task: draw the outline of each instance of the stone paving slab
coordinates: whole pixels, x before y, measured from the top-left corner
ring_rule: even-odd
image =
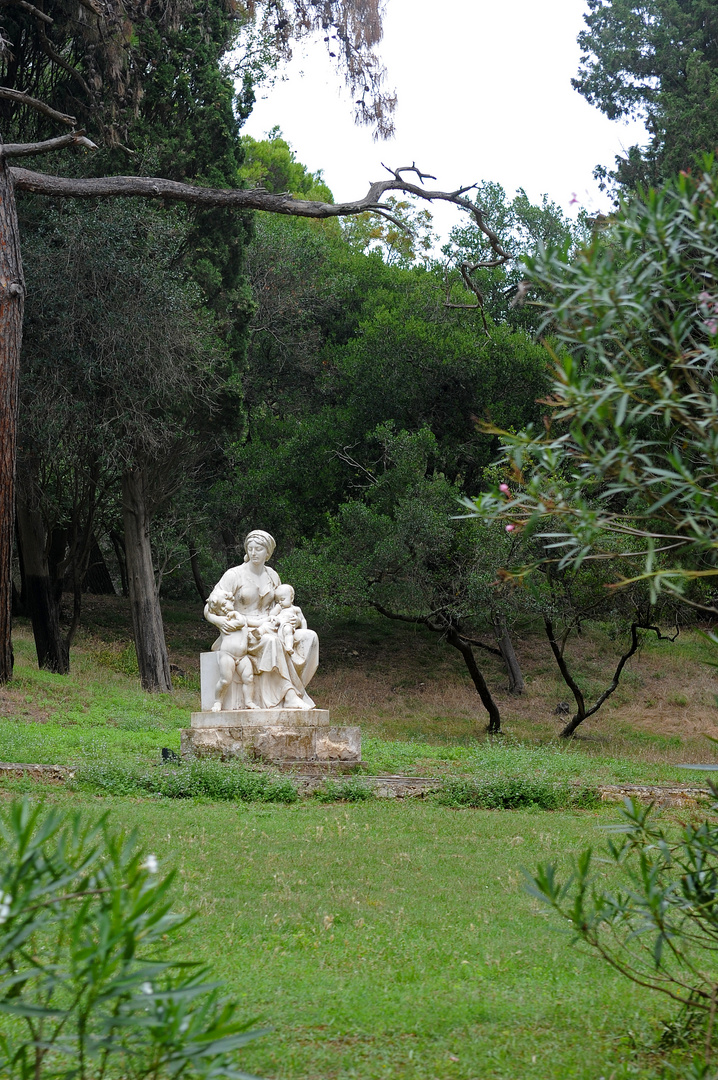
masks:
[[[63,781],[74,778],[76,769],[64,766],[22,763],[0,763],[0,781],[5,778],[18,778],[27,777],[39,781]]]

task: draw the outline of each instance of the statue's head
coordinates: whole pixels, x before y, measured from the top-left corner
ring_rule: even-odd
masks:
[[[207,599],[207,607],[211,613],[220,616],[225,615],[230,615],[234,610],[232,595],[224,590],[215,588]]]
[[[244,561],[261,561],[270,559],[276,547],[276,543],[273,537],[268,533],[262,530],[253,530],[247,536],[244,541],[245,555]]]
[[[294,601],[294,588],[288,584],[281,584],[275,588],[275,601],[286,607],[292,605]]]

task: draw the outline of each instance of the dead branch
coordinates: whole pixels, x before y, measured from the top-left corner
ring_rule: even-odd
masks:
[[[80,130],[62,136],[36,143],[14,144],[0,144],[0,155],[7,158],[29,156],[55,151],[73,145],[79,145],[91,150],[98,150],[97,145],[84,136],[84,132]]]
[[[58,122],[66,124],[72,127],[76,126],[77,122],[76,118],[59,112],[44,102],[32,97],[24,92],[15,90],[7,87],[0,87],[0,98],[11,100],[42,113]]]
[[[41,48],[48,58],[73,77],[79,84],[85,94],[91,99],[92,95],[89,87],[79,70],[71,64],[59,53],[55,50],[46,33],[44,26],[40,25],[38,29],[38,35]]]
[[[506,259],[478,263],[470,263],[463,261],[458,267],[468,291],[473,292],[476,297],[476,303],[466,304],[455,303],[449,300],[451,286],[447,280],[447,293],[444,306],[451,309],[470,310],[480,310],[485,333],[489,336],[489,330],[484,311],[484,296],[470,274],[480,267],[491,268],[502,264]]]
[[[53,18],[26,0],[0,0],[0,6],[17,6],[28,12],[38,19],[48,24],[53,24]]]
[[[464,187],[452,192],[427,190],[402,178],[399,170],[394,171],[391,179],[372,183],[366,195],[358,200],[333,203],[296,199],[289,194],[273,194],[260,187],[249,189],[214,189],[189,185],[161,178],[118,176],[99,178],[64,178],[13,167],[11,171],[16,189],[54,197],[141,197],[177,201],[207,207],[243,208],[300,217],[319,219],[356,215],[370,211],[389,216],[390,212],[380,200],[389,192],[399,192],[431,202],[442,201],[451,203],[471,214],[477,225],[487,238],[496,257],[476,266],[496,266],[509,259],[497,236],[484,221],[482,211],[463,196],[470,188]],[[23,94],[0,88],[0,96],[10,96],[27,104],[35,100]],[[61,117],[66,122],[74,122],[70,117]]]

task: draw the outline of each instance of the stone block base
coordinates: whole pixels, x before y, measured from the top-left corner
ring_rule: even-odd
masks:
[[[285,762],[297,763],[332,762],[361,763],[360,727],[334,727],[327,724],[314,724],[306,722],[317,710],[307,713],[293,713],[292,722],[277,723],[260,727],[253,723],[245,724],[245,718],[252,713],[240,712],[231,714],[236,723],[211,727],[195,723],[195,717],[207,714],[193,714],[192,727],[181,732],[181,751],[183,757],[218,757],[224,759],[258,760],[278,764]],[[212,714],[225,718],[230,714]]]

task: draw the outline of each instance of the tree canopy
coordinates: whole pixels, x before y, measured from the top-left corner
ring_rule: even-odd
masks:
[[[578,38],[582,53],[578,76],[572,84],[585,98],[612,119],[627,117],[644,119],[650,137],[647,146],[631,146],[625,157],[617,157],[615,173],[601,166],[596,172],[605,180],[611,177],[621,185],[635,191],[637,185],[657,185],[679,171],[692,167],[696,153],[714,151],[718,145],[718,10],[713,0],[588,0],[588,12],[584,17],[587,27]]]

